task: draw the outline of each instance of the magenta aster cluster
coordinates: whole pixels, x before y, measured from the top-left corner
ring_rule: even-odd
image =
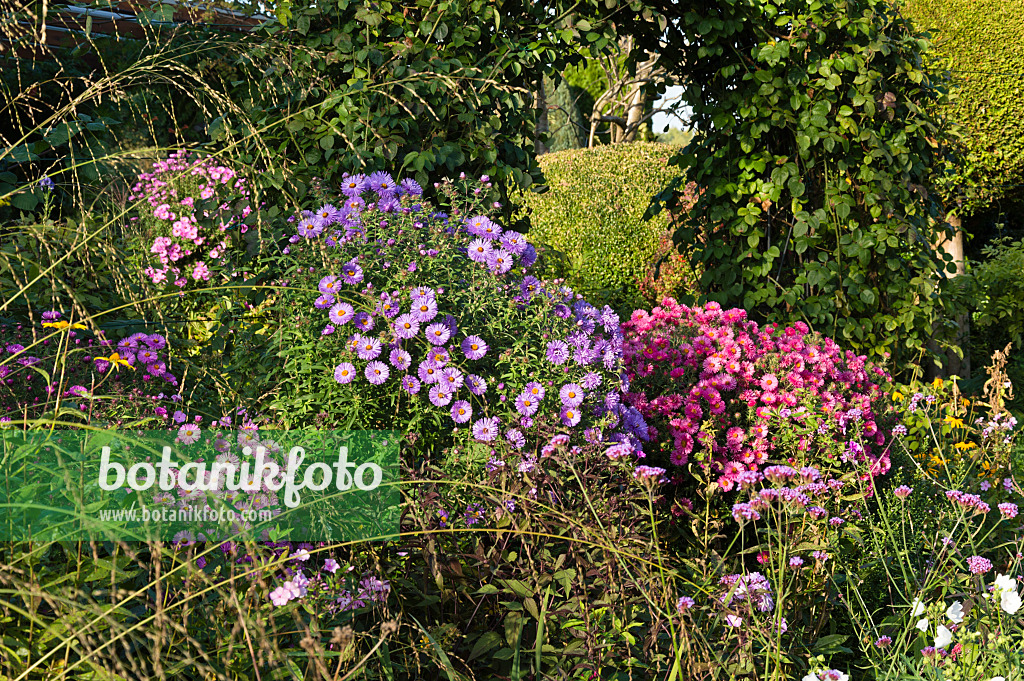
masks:
[[[803,322],[781,329],[774,324],[762,329],[738,309],[724,310],[716,303],[690,308],[668,298],[650,312],[638,311],[624,324],[623,363],[631,386],[624,399],[648,421],[650,437],[673,464],[682,467],[698,451],[726,492],[739,484],[744,473],[757,470],[772,456],[783,433],[802,432],[795,447],[807,451],[816,437],[829,437],[841,445],[843,461],[865,466],[872,475],[884,474],[890,466],[885,446],[888,439],[878,423],[883,405],[880,383],[889,379],[882,369],[868,365],[866,358],[841,349],[830,339],[811,334]]]
[[[224,261],[230,242],[228,230],[237,226],[244,235],[248,228],[244,221],[253,210],[247,200],[249,195],[245,180],[238,177],[234,170],[219,164],[211,157],[189,159],[189,152],[182,150],[171,155],[167,160],[154,162],[152,172],[140,174],[129,200],[145,202],[146,208],[142,217],[146,222],[153,223],[158,234],[154,239],[149,251],[159,260],[159,267],[146,267],[145,274],[156,284],[167,282],[183,289],[189,282],[207,282],[212,276],[211,268]]]

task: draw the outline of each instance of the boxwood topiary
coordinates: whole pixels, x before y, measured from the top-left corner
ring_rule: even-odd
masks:
[[[542,156],[539,160],[550,190],[542,194],[524,192],[520,198],[531,211],[531,241],[554,250],[563,257],[545,259],[544,274],[549,277],[564,276],[571,287],[596,304],[607,304],[627,312],[646,305],[639,283],[651,275],[655,263],[667,250],[661,238],[669,229],[668,215],[660,214],[647,223],[641,219],[651,197],[679,172],[666,165],[674,147],[663,144],[638,142],[559,152]]]

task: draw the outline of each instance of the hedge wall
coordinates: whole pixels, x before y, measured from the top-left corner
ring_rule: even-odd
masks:
[[[651,298],[668,293],[685,286],[689,268],[678,259],[662,265],[657,282],[652,281],[655,262],[672,249],[667,215],[663,212],[647,223],[641,219],[651,197],[664,187],[677,171],[667,166],[668,158],[678,149],[666,144],[637,142],[565,151],[543,155],[538,159],[550,190],[542,194],[524,193],[521,198],[531,210],[531,241],[554,251],[545,260],[545,276],[564,276],[569,285],[592,300],[604,302],[625,311],[643,305]]]
[[[987,209],[997,202],[1024,204],[1024,187],[1007,185],[1024,185],[1024,0],[908,0],[903,6],[906,15],[923,30],[934,31],[936,66],[950,69],[953,78],[948,116],[963,128],[965,157],[952,175],[952,187],[946,193],[953,206],[962,201],[962,214],[968,216]]]

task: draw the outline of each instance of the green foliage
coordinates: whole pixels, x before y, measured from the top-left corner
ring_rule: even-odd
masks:
[[[533,153],[533,132],[537,124],[532,91],[544,73],[555,73],[577,56],[568,45],[605,49],[614,40],[611,25],[595,16],[599,2],[570,3],[566,0],[531,3],[466,0],[439,3],[421,0],[411,3],[382,2],[369,5],[348,0],[331,3],[292,3],[289,28],[253,51],[255,61],[268,77],[249,82],[246,97],[252,103],[252,130],[272,129],[259,133],[280,154],[268,178],[280,188],[289,174],[300,197],[314,176],[333,183],[345,171],[369,172],[386,168],[416,179],[425,186],[461,169],[472,175],[489,174],[500,187],[528,186],[541,178]],[[279,56],[285,48],[295,53],[287,64]]]
[[[649,272],[658,254],[660,237],[669,227],[668,216],[662,215],[645,222],[642,217],[652,195],[679,172],[666,164],[672,152],[672,147],[654,143],[631,143],[560,152],[542,157],[541,164],[550,190],[542,194],[523,193],[523,201],[531,210],[531,239],[564,255],[564,265],[549,260],[545,274],[549,276],[563,275],[570,286],[595,302],[606,302],[622,310],[644,304],[638,285]]]
[[[1024,282],[1021,277],[1024,272],[1024,241],[1010,242],[1006,238],[997,240],[982,249],[985,259],[972,265],[964,284],[975,303],[977,311],[973,317],[974,325],[983,329],[997,327],[1006,334],[1016,347],[1020,348],[1024,342]]]
[[[855,350],[877,359],[891,354],[899,370],[911,366],[931,333],[931,319],[938,303],[934,282],[941,264],[929,246],[936,238],[937,201],[926,189],[943,157],[936,139],[943,133],[933,111],[945,99],[943,85],[919,66],[929,44],[883,0],[865,0],[829,4],[724,1],[711,14],[695,7],[670,26],[661,57],[685,83],[685,99],[692,107],[698,137],[671,162],[689,170],[686,176],[704,189],[687,225],[675,235],[678,244],[707,243],[693,252],[693,262],[705,268],[700,287],[712,300],[745,308],[761,319],[780,322],[799,318]],[[629,29],[638,33],[638,46],[651,50],[664,37],[659,26],[638,19]],[[670,200],[679,179],[662,194],[656,210]]]
[[[571,88],[565,79],[544,77],[548,124],[547,151],[553,152],[586,147],[589,126],[585,121],[576,102]]]
[[[943,191],[948,202],[967,216],[999,203],[1019,205],[1024,199],[1024,135],[1024,105],[1020,85],[1024,67],[1024,13],[1019,3],[1006,3],[993,0],[906,0],[901,8],[920,28],[931,32],[935,45],[933,61],[938,68],[952,70],[953,86],[950,102],[942,112],[959,125],[961,136],[963,159],[950,167],[950,175]]]

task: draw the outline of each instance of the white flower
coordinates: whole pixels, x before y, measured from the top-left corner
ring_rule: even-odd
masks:
[[[923,632],[927,630],[929,622],[927,618],[925,618],[918,621],[916,625],[915,624],[916,628]]]
[[[990,681],[1005,681],[1005,678],[1001,676],[995,676],[990,679]]]
[[[803,677],[802,681],[820,681],[817,676],[813,673],[809,673]]]
[[[995,580],[995,588],[1000,591],[1016,591],[1017,587],[1016,580],[1012,577],[1002,574],[998,574]]]
[[[910,615],[911,617],[915,617],[919,616],[925,612],[925,606],[919,599],[915,599],[912,605],[912,609]]]
[[[1022,604],[1022,600],[1016,591],[1003,591],[1000,598],[1000,606],[1007,614],[1012,615],[1016,613],[1020,608]]]
[[[1014,578],[1003,574],[998,574],[995,580],[995,590],[1000,599],[1000,607],[1008,614],[1013,615],[1019,610],[1022,604],[1021,598],[1017,592],[1017,583]]]
[[[956,600],[946,611],[946,614],[952,623],[958,624],[962,622],[964,614],[962,603]]]
[[[943,625],[938,625],[936,631],[936,636],[934,646],[937,648],[944,648],[948,647],[952,640],[952,632]]]

